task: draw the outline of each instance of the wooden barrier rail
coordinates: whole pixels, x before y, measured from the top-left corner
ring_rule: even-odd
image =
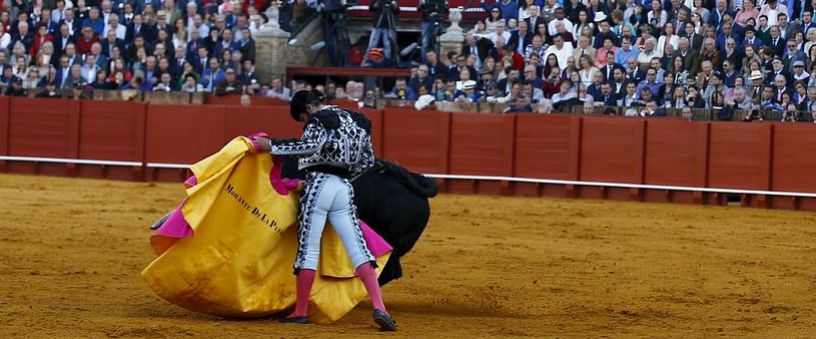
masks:
[[[816,177],[809,173],[816,165],[816,126],[809,124],[775,123],[742,124],[722,122],[690,122],[674,119],[650,119],[590,116],[516,114],[487,115],[392,108],[385,110],[364,110],[373,123],[373,142],[378,156],[394,160],[412,170],[436,176],[445,192],[590,198],[717,204],[737,199],[745,206],[816,210]],[[297,137],[302,127],[290,119],[287,106],[258,107],[166,105],[132,102],[86,101],[0,97],[0,171],[100,178],[177,181],[186,175],[186,166],[214,152],[235,136],[264,131],[276,137]]]

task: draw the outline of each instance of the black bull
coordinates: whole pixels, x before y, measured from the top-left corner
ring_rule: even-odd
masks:
[[[437,186],[432,179],[410,172],[396,164],[384,161],[377,161],[377,165],[366,172],[353,182],[355,192],[354,201],[359,217],[388,242],[393,248],[393,252],[382,273],[379,278],[379,284],[383,285],[402,276],[400,258],[412,249],[424,230],[430,217],[429,199],[437,194]],[[296,158],[289,156],[282,156],[283,170],[283,178],[304,178],[303,173],[298,171]]]

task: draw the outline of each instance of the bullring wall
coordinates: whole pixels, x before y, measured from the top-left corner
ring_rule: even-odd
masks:
[[[682,120],[553,115],[488,115],[391,108],[365,111],[374,125],[373,141],[378,156],[396,161],[412,170],[435,176],[445,192],[537,196],[550,196],[718,204],[737,199],[745,206],[816,210],[816,126],[808,124],[770,123],[687,122]],[[299,136],[300,126],[289,118],[287,106],[249,107],[213,105],[161,105],[144,103],[1,97],[0,110],[0,171],[23,173],[134,180],[180,181],[186,174],[186,165],[208,156],[236,136],[261,131],[277,137]]]

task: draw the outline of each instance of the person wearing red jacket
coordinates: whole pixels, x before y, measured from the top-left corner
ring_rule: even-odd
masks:
[[[248,13],[248,8],[251,6],[257,9],[258,12],[261,13],[267,8],[267,1],[265,0],[243,0],[241,6],[241,12],[244,13]]]
[[[90,53],[92,45],[100,41],[98,36],[94,35],[92,28],[90,26],[86,26],[82,28],[82,36],[76,40],[76,45],[77,51],[80,55],[84,55]]]
[[[37,26],[38,28],[37,35],[33,36],[32,43],[29,49],[29,55],[33,57],[36,56],[39,50],[43,44],[47,41],[53,41],[53,36],[47,33],[48,29],[46,23],[41,23]]]

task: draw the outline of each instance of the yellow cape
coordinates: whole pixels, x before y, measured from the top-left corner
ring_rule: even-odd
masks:
[[[187,199],[182,208],[183,216],[195,234],[191,237],[178,239],[165,251],[142,271],[141,275],[153,291],[169,302],[193,311],[226,317],[261,317],[281,312],[293,306],[295,301],[295,278],[292,267],[298,246],[296,220],[298,198],[296,194],[281,195],[271,187],[269,174],[274,164],[269,154],[255,154],[251,141],[244,137],[237,137],[217,153],[195,164],[191,168],[199,183],[187,189]],[[315,283],[312,292],[309,313],[311,321],[325,323],[337,320],[349,311],[367,295],[362,282],[354,278],[354,269],[339,238],[331,227],[326,227],[321,246],[321,258]],[[376,258],[380,267],[384,267],[390,255],[390,251]]]

